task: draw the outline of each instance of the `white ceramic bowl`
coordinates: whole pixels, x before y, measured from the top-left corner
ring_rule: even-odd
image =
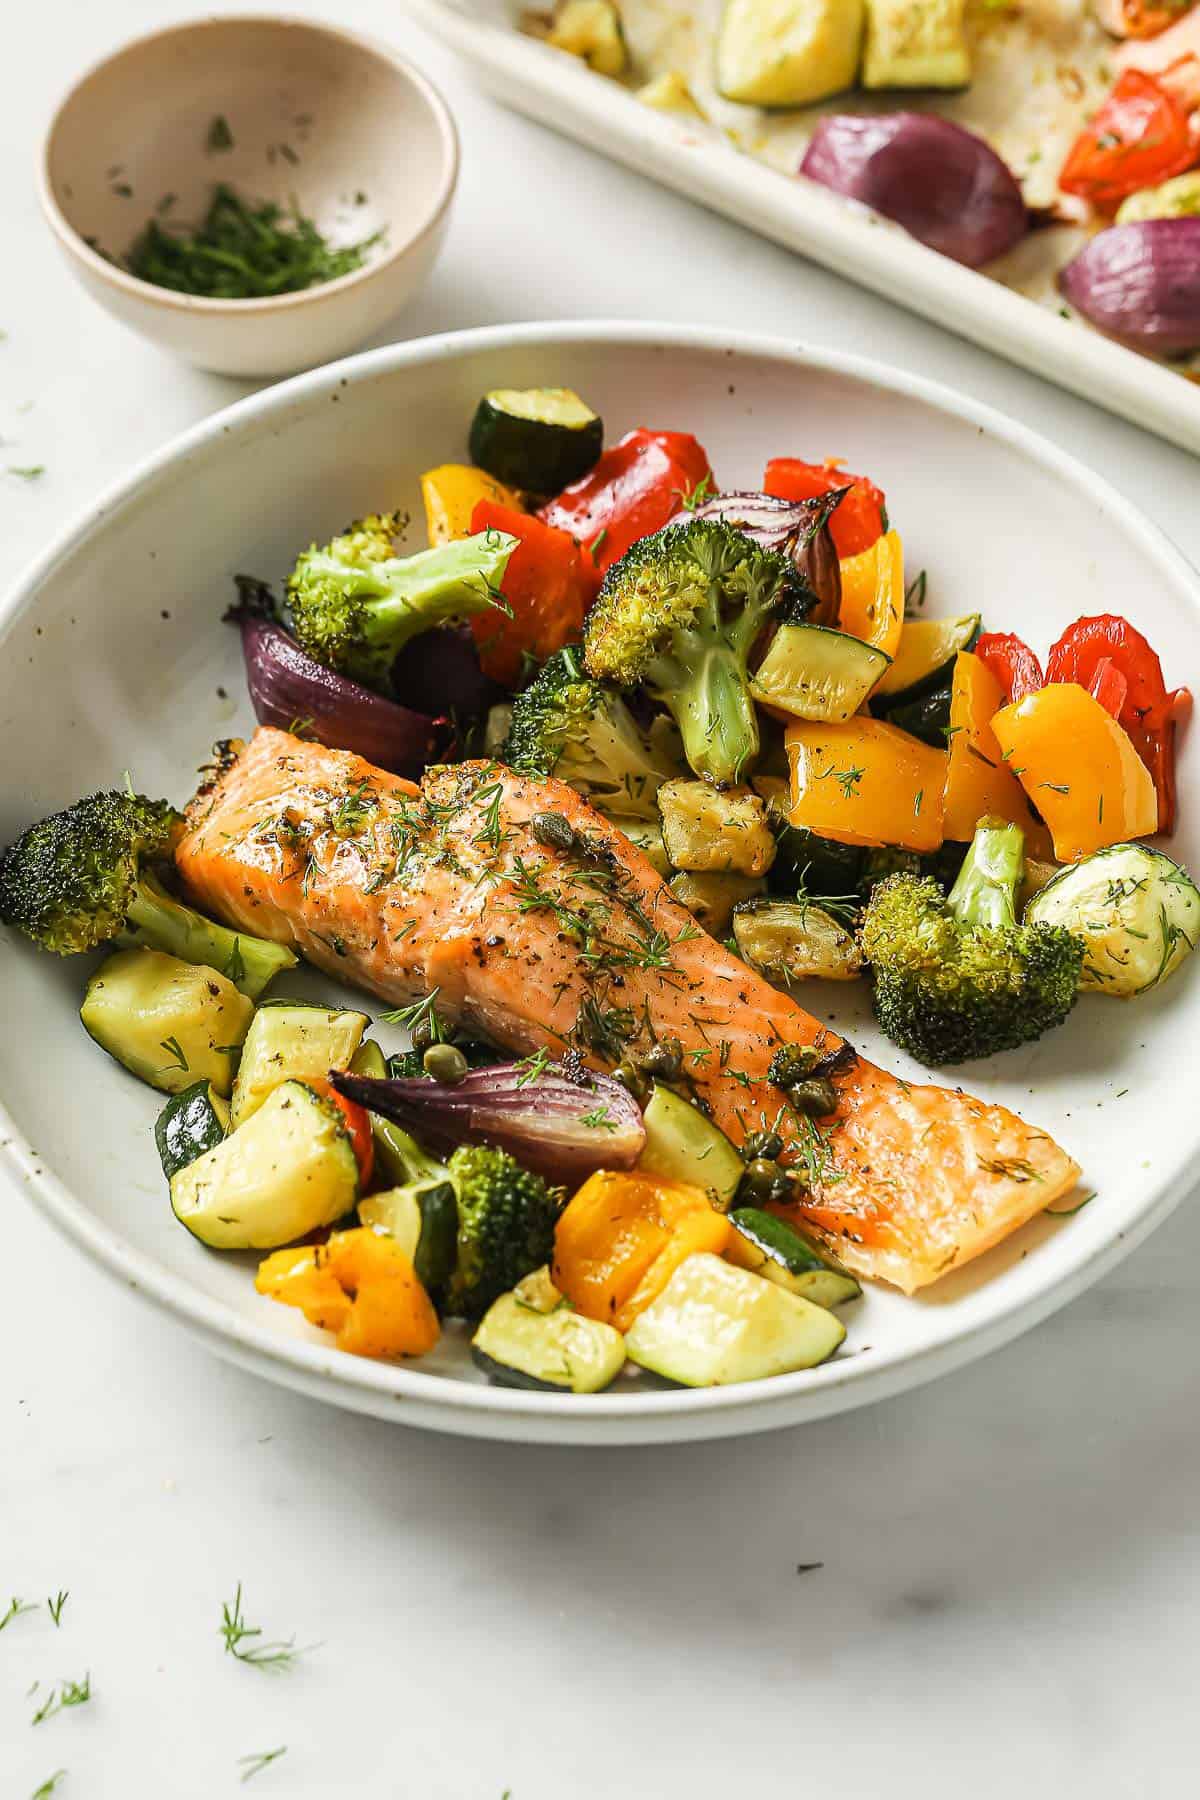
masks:
[[[0,805],[0,842],[36,816],[130,770],[138,787],[184,800],[212,740],[250,727],[236,634],[219,622],[236,570],[279,578],[298,548],[367,508],[407,504],[419,517],[418,473],[429,464],[460,457],[477,395],[495,385],[573,385],[602,411],[611,437],[641,423],[696,431],[725,486],[756,486],[768,454],[838,454],[882,483],[912,571],[927,568],[930,612],[981,610],[992,627],[1019,631],[1041,648],[1075,615],[1120,607],[1161,649],[1169,678],[1184,681],[1200,664],[1198,579],[1176,551],[1105,483],[1019,425],[920,380],[865,362],[757,339],[650,325],[587,325],[502,328],[387,348],[282,385],[218,415],[138,469],[46,554],[0,612],[0,731],[6,744],[26,747]],[[483,1386],[454,1332],[424,1364],[396,1367],[343,1356],[293,1312],[256,1297],[244,1260],[207,1252],[173,1221],[150,1136],[158,1098],[103,1057],[75,1019],[87,964],[53,959],[0,934],[2,1141],[31,1198],[87,1253],[233,1360],[326,1399],[395,1419],[481,1435],[582,1443],[698,1438],[801,1421],[881,1397],[956,1366],[1033,1324],[1117,1262],[1181,1196],[1197,1172],[1200,1120],[1192,1089],[1200,990],[1192,967],[1161,991],[1128,1006],[1087,996],[1065,1026],[1035,1047],[962,1070],[963,1083],[1041,1123],[1075,1153],[1097,1198],[1071,1218],[1043,1219],[913,1301],[878,1288],[846,1310],[845,1351],[819,1370],[711,1392],[642,1391],[626,1380],[595,1398],[508,1392]],[[803,1000],[888,1067],[922,1076],[874,1032],[861,988],[810,988]],[[1181,857],[1200,863],[1200,733],[1183,741]],[[308,993],[331,995],[329,981],[308,976]]]
[[[284,17],[233,16],[198,20],[135,40],[86,73],[60,104],[47,133],[39,179],[44,212],[69,265],[88,292],[122,322],[206,370],[246,376],[279,375],[314,366],[359,346],[396,314],[426,280],[440,247],[457,178],[458,150],[453,120],[432,83],[393,50],[340,29]],[[346,245],[381,235],[358,270],[321,286],[268,299],[216,300],[185,295],[138,280],[120,264],[151,214],[191,223],[203,217],[216,182],[228,183],[249,200],[270,200],[287,209],[294,199],[333,245]],[[228,125],[231,145],[214,148],[209,135],[218,119]]]

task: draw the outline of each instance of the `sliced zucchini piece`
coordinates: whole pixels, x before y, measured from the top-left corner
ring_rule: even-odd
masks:
[[[546,40],[550,44],[584,60],[595,73],[614,78],[621,76],[627,67],[628,55],[619,12],[612,0],[562,0],[555,12]]]
[[[224,1140],[229,1128],[230,1109],[228,1101],[214,1090],[208,1081],[200,1081],[170,1097],[160,1113],[155,1125],[155,1140],[164,1174],[169,1181],[175,1174]]]
[[[866,0],[866,35],[860,81],[865,89],[962,88],[971,80],[971,59],[965,24],[965,0]]]
[[[88,983],[80,1014],[84,1027],[98,1044],[139,1078],[163,1092],[177,1094],[199,1082],[209,1082],[220,1095],[229,1095],[238,1055],[254,1014],[254,1005],[227,977],[204,965],[189,963],[148,948],[118,951],[103,962]]]
[[[603,421],[571,390],[567,389],[493,390],[480,400],[470,431],[470,454],[479,467],[507,485],[538,493],[555,493],[584,474],[595,464],[603,447]]]
[[[549,1265],[543,1265],[523,1278],[512,1291],[514,1295],[524,1306],[541,1313],[551,1313],[563,1304],[564,1297],[553,1281]]]
[[[547,1310],[530,1305],[515,1292],[501,1296],[486,1313],[472,1340],[472,1358],[497,1386],[589,1394],[610,1386],[626,1360],[623,1337],[613,1327],[578,1314],[561,1295],[557,1307]]]
[[[637,98],[651,109],[703,120],[705,116],[696,101],[686,78],[677,70],[672,69],[664,72],[637,90]]]
[[[894,700],[874,698],[871,707],[871,713],[933,748],[945,750],[949,741],[953,695],[953,675],[948,675],[935,685],[921,689],[915,696],[901,696]]]
[[[734,1210],[729,1217],[734,1232],[724,1255],[730,1261],[826,1309],[860,1296],[860,1283],[829,1254],[819,1250],[789,1223],[760,1209],[747,1207]]]
[[[719,873],[755,877],[764,875],[775,859],[775,844],[762,798],[749,787],[721,790],[700,779],[672,779],[659,786],[657,800],[666,852],[674,868],[689,873]]]
[[[699,1253],[683,1260],[658,1298],[640,1313],[625,1338],[626,1355],[640,1366],[686,1386],[708,1386],[747,1382],[814,1366],[829,1357],[845,1339],[845,1329],[830,1311],[713,1254]]]
[[[1116,215],[1116,224],[1168,217],[1194,216],[1200,213],[1200,172],[1192,171],[1168,179],[1159,186],[1142,189],[1128,196],[1121,204]]]
[[[359,1221],[392,1237],[407,1255],[420,1282],[432,1298],[438,1296],[453,1273],[457,1258],[458,1207],[453,1186],[447,1181],[420,1187],[395,1188],[371,1195],[358,1203]]]
[[[352,1010],[339,1011],[295,1001],[265,1002],[258,1011],[245,1038],[232,1101],[232,1123],[235,1130],[246,1123],[263,1104],[272,1091],[285,1081],[324,1077],[330,1069],[347,1069],[359,1045],[368,1022],[366,1015]]]
[[[725,0],[716,51],[716,85],[723,98],[768,108],[795,108],[853,86],[858,69],[864,26],[864,0]]]
[[[766,885],[765,880],[729,874],[677,873],[670,881],[671,892],[678,902],[691,912],[703,929],[713,936],[720,937],[727,932],[736,904],[764,893]]]
[[[623,833],[647,859],[658,874],[665,879],[673,872],[666,849],[661,827],[648,820],[621,816],[607,815],[610,823]]]
[[[656,1083],[643,1115],[646,1140],[636,1166],[639,1171],[703,1188],[717,1209],[725,1212],[745,1173],[744,1160],[727,1136],[695,1106],[666,1086]]]
[[[778,630],[750,685],[753,695],[762,704],[798,718],[822,722],[844,722],[859,711],[870,694],[882,685],[890,673],[890,659],[882,650],[851,635],[823,625],[785,624]]]
[[[875,688],[876,697],[909,697],[945,672],[949,672],[958,653],[969,649],[978,638],[981,622],[979,613],[948,619],[905,619],[895,658]]]
[[[732,928],[740,955],[770,979],[787,983],[804,979],[855,980],[863,971],[864,959],[856,937],[831,913],[810,900],[756,900],[735,908]]]
[[[170,1183],[171,1205],[179,1221],[207,1246],[220,1249],[271,1249],[285,1245],[317,1229],[333,1224],[353,1208],[358,1196],[358,1164],[339,1109],[299,1081],[286,1080],[266,1097],[250,1119],[203,1156],[175,1173]]]
[[[1200,893],[1184,869],[1162,853],[1134,842],[1107,847],[1057,873],[1032,899],[1025,910],[1024,920],[1063,926],[1082,938],[1085,948],[1079,987],[1124,999],[1139,995],[1167,980],[1195,947],[1200,931]]]

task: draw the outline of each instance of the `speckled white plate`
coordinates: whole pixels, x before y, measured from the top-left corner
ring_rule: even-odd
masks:
[[[769,454],[838,454],[882,483],[912,571],[927,568],[930,612],[982,611],[993,626],[1018,630],[1040,648],[1081,611],[1126,610],[1160,648],[1171,680],[1194,679],[1200,664],[1200,580],[1171,545],[1104,482],[1017,423],[928,383],[870,363],[766,340],[644,324],[505,327],[390,347],[290,381],[219,414],[134,471],[55,544],[0,608],[0,732],[6,748],[0,842],[37,816],[129,771],[139,788],[185,800],[211,741],[250,728],[236,634],[220,623],[235,570],[279,577],[299,547],[371,507],[406,503],[419,516],[420,469],[464,454],[466,426],[479,393],[494,385],[574,385],[600,409],[612,436],[641,423],[692,430],[704,440],[723,486],[756,486]],[[1130,1007],[1087,996],[1063,1029],[1029,1050],[963,1071],[964,1082],[1048,1129],[1077,1156],[1094,1199],[1073,1217],[1041,1220],[913,1301],[877,1288],[843,1312],[849,1335],[839,1356],[820,1370],[716,1391],[649,1391],[624,1378],[606,1395],[579,1398],[496,1390],[481,1383],[454,1333],[425,1364],[394,1367],[344,1356],[293,1312],[256,1297],[246,1261],[208,1252],[173,1221],[150,1134],[159,1098],[103,1057],[75,1019],[87,965],[49,958],[0,932],[0,1089],[5,1160],[32,1200],[88,1255],[232,1360],[328,1401],[410,1423],[482,1436],[592,1444],[667,1441],[752,1431],[813,1418],[895,1393],[991,1349],[1051,1312],[1116,1263],[1186,1192],[1200,1165],[1200,1126],[1192,1070],[1200,1010],[1195,968]],[[802,998],[888,1067],[916,1072],[873,1032],[861,989],[812,988]],[[1200,733],[1183,743],[1181,858],[1200,863]],[[330,982],[306,976],[307,992],[333,993]]]

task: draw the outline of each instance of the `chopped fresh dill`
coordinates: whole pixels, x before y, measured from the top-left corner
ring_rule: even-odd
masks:
[[[198,226],[152,216],[125,257],[125,265],[137,278],[166,289],[216,299],[264,298],[305,290],[357,271],[383,233],[335,249],[293,200],[287,212],[272,200],[251,204],[226,183],[215,186],[208,211]]]
[[[36,1609],[37,1602],[26,1602],[13,1595],[6,1611],[0,1618],[0,1631],[4,1630],[7,1625],[22,1614]]]
[[[706,472],[690,489],[675,489],[680,501],[681,508],[692,513],[715,496],[717,492],[710,473]]]
[[[533,1054],[519,1061],[517,1065],[523,1072],[517,1077],[516,1087],[522,1089],[539,1081],[551,1061],[550,1053],[545,1047],[541,1047]]]
[[[190,1065],[186,1054],[177,1037],[171,1036],[161,1041],[160,1046],[168,1055],[171,1060],[165,1067],[169,1068],[176,1065],[182,1072],[189,1072]]]
[[[206,148],[211,154],[233,150],[235,140],[228,122],[224,115],[215,115],[211,121],[206,137]]]
[[[277,1641],[262,1641],[262,1628],[247,1626],[242,1611],[242,1586],[239,1580],[232,1602],[223,1603],[219,1632],[223,1639],[226,1651],[247,1665],[277,1673],[290,1667],[305,1650],[296,1646],[294,1638]]]
[[[61,1624],[62,1613],[69,1596],[69,1590],[60,1590],[54,1598],[47,1598],[46,1605],[54,1624],[57,1629]]]
[[[62,1710],[87,1703],[92,1697],[89,1672],[79,1681],[64,1680],[56,1684],[33,1717],[31,1722],[36,1725],[53,1716]]]
[[[815,779],[822,780],[831,778],[837,781],[842,790],[843,796],[847,799],[855,797],[858,787],[866,772],[865,768],[851,766],[843,770],[836,769],[831,763],[829,767],[816,773]]]
[[[980,1157],[978,1161],[978,1167],[985,1172],[1000,1177],[1011,1179],[1018,1183],[1041,1182],[1043,1178],[1042,1174],[1026,1160],[1018,1158],[996,1158],[992,1159]]]
[[[414,1038],[419,1034],[429,1033],[430,1042],[445,1042],[445,1034],[435,1005],[441,988],[435,987],[431,992],[410,1006],[380,1015],[385,1022],[407,1029]]]
[[[581,1118],[580,1123],[585,1127],[605,1130],[611,1132],[617,1130],[616,1122],[612,1118],[607,1104],[602,1104]]]
[[[8,465],[6,471],[10,475],[28,481],[37,480],[45,474],[45,465],[40,464],[32,465]]]
[[[55,1791],[59,1783],[65,1776],[67,1772],[65,1768],[60,1768],[39,1785],[32,1793],[30,1800],[48,1800]]]
[[[243,1783],[286,1754],[287,1746],[283,1745],[267,1752],[253,1753],[238,1759],[238,1766],[243,1770],[240,1779]]]

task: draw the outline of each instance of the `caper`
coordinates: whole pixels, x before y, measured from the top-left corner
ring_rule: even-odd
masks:
[[[678,1039],[666,1038],[654,1044],[638,1058],[640,1069],[648,1076],[668,1081],[678,1077],[682,1063],[682,1047]]]
[[[553,812],[539,812],[531,818],[531,830],[534,837],[540,844],[566,852],[573,850],[576,845],[576,833],[564,815]]]
[[[467,1059],[461,1050],[449,1043],[432,1043],[424,1052],[422,1063],[425,1073],[437,1082],[450,1085],[460,1082],[470,1069]]]
[[[768,1081],[787,1091],[811,1075],[821,1060],[821,1053],[812,1046],[786,1045],[775,1051],[768,1070]]]
[[[825,1075],[801,1081],[789,1090],[790,1101],[796,1110],[809,1116],[816,1117],[828,1114],[836,1110],[838,1102],[837,1090],[832,1080]]]
[[[641,1106],[649,1095],[649,1083],[640,1069],[627,1059],[623,1059],[612,1071],[612,1078],[624,1087]]]
[[[422,1052],[438,1041],[435,1035],[433,1022],[427,1017],[419,1018],[411,1029],[412,1046],[415,1051]]]
[[[759,1157],[748,1164],[739,1187],[738,1196],[739,1203],[759,1206],[786,1199],[789,1193],[789,1183],[785,1171],[773,1160]]]
[[[777,1160],[783,1151],[783,1140],[777,1132],[766,1130],[760,1130],[752,1133],[748,1136],[743,1147],[743,1155],[748,1162],[756,1159]]]

